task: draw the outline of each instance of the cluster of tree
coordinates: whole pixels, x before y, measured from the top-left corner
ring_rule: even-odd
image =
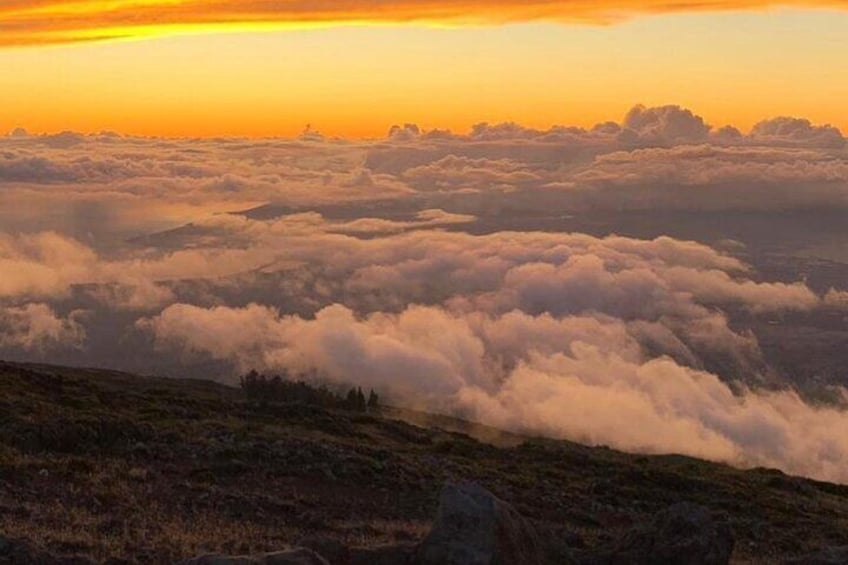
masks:
[[[254,370],[240,378],[241,387],[249,401],[262,403],[275,402],[285,402],[296,403],[361,412],[376,411],[380,406],[380,401],[377,393],[371,389],[367,399],[361,387],[351,388],[346,395],[335,392],[324,386],[314,386],[303,381],[291,379],[288,374],[269,376],[259,373]]]
[[[349,390],[345,398],[345,407],[349,409],[361,412],[365,412],[375,410],[379,408],[379,397],[376,392],[372,389],[369,393],[367,400],[361,388],[357,387]]]

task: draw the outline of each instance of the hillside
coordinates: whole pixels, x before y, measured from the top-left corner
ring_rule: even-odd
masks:
[[[4,539],[24,540],[59,560],[74,555],[101,561],[151,563],[172,562],[208,552],[240,554],[270,551],[320,537],[350,546],[370,546],[418,540],[425,535],[436,510],[440,486],[449,479],[474,480],[511,504],[538,529],[550,563],[560,556],[603,546],[674,502],[694,501],[725,517],[736,538],[733,563],[770,563],[830,546],[848,545],[848,487],[787,476],[777,470],[742,470],[681,456],[641,456],[559,441],[504,436],[489,444],[461,433],[464,423],[446,418],[432,420],[440,427],[423,428],[398,419],[427,424],[426,416],[387,408],[382,415],[329,410],[298,404],[249,405],[239,390],[205,381],[161,379],[104,371],[0,363],[0,550]],[[498,435],[488,428],[470,425],[464,430],[485,441]]]

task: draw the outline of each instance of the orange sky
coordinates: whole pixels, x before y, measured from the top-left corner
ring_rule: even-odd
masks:
[[[482,24],[539,21],[610,23],[641,14],[654,14],[761,9],[779,6],[846,8],[847,0],[566,0],[356,0],[341,2],[333,0],[8,0],[0,4],[0,43],[9,45],[85,41],[90,39],[160,35],[192,28],[208,31],[236,27],[242,29],[279,26],[292,27],[349,22],[375,22],[390,23],[421,22],[452,24]]]
[[[703,11],[766,5],[762,2],[637,2],[630,0],[607,2],[443,2],[439,0],[404,0],[392,2],[313,2],[137,0],[97,1],[13,0],[0,3],[0,97],[0,132],[22,126],[34,132],[113,130],[132,134],[178,136],[294,136],[308,123],[327,134],[352,137],[381,137],[393,123],[416,122],[426,128],[448,128],[463,132],[478,121],[515,121],[542,129],[554,124],[590,126],[599,121],[618,120],[634,103],[687,105],[717,127],[731,122],[743,129],[764,118],[780,115],[798,116],[848,129],[844,100],[848,100],[848,10]],[[631,18],[609,25],[539,22],[498,25],[459,25],[464,22],[601,19],[633,12],[652,13],[665,10],[676,13]],[[83,39],[115,35],[144,41],[78,42]],[[427,20],[430,24],[401,22],[410,19]]]

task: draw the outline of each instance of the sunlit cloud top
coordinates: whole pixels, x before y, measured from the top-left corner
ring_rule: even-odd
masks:
[[[566,2],[554,0],[499,0],[486,2],[469,0],[355,0],[350,2],[289,0],[9,0],[0,3],[0,45],[33,45],[151,37],[173,34],[294,28],[298,29],[353,24],[387,24],[410,23],[434,25],[474,25],[537,21],[579,22],[597,24],[609,24],[639,15],[700,11],[722,11],[764,9],[780,6],[847,8],[845,0],[798,0],[791,2],[771,0],[575,0]]]

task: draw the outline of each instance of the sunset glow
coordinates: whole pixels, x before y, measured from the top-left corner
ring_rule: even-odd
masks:
[[[426,127],[466,131],[475,123],[512,121],[539,128],[560,124],[588,126],[620,117],[636,102],[652,105],[674,103],[697,109],[712,124],[748,128],[761,119],[781,115],[799,115],[848,129],[842,109],[848,94],[848,67],[842,62],[848,49],[848,14],[838,11],[726,11],[735,6],[721,2],[709,5],[722,13],[701,10],[703,4],[641,3],[490,3],[475,5],[405,2],[389,8],[339,12],[328,3],[326,9],[308,10],[291,2],[287,11],[268,8],[262,3],[152,1],[148,2],[6,2],[0,32],[0,69],[0,129],[23,127],[34,132],[115,130],[123,133],[166,136],[295,136],[308,124],[330,136],[380,137],[395,123],[414,122]],[[757,1],[734,8],[766,8]],[[611,13],[642,17],[607,19]]]
[[[683,0],[664,2],[653,0],[605,0],[601,2],[582,0],[563,2],[551,0],[500,0],[495,2],[430,0],[409,0],[369,2],[357,0],[350,2],[288,0],[284,2],[225,0],[54,0],[28,1],[14,0],[0,5],[0,11],[5,31],[0,41],[8,45],[70,42],[114,38],[147,37],[192,31],[203,32],[223,31],[228,27],[244,30],[259,27],[288,29],[351,23],[414,23],[426,25],[480,25],[535,21],[605,24],[618,22],[641,15],[692,12],[762,10],[789,5],[799,7],[845,7],[841,0],[808,0],[800,2],[785,2],[769,0],[714,0],[710,2]]]

